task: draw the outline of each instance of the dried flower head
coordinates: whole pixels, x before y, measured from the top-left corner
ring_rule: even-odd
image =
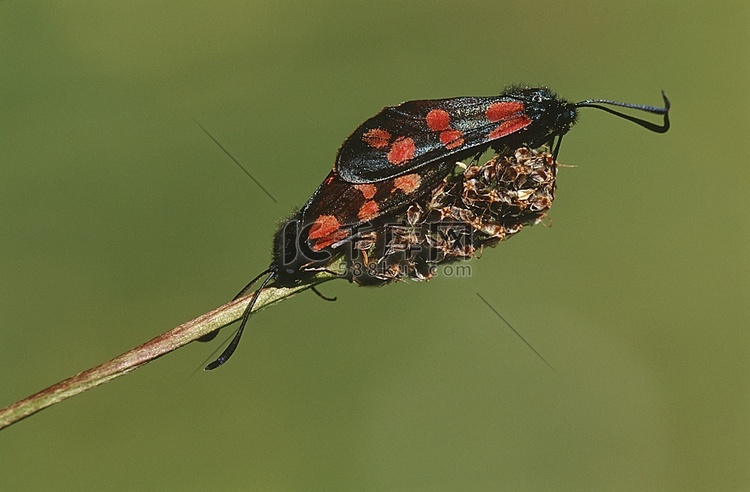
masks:
[[[429,193],[400,213],[394,214],[368,228],[361,228],[353,239],[348,257],[349,279],[364,285],[378,285],[402,279],[427,280],[436,274],[438,265],[477,256],[485,246],[492,246],[521,231],[524,226],[536,224],[545,217],[552,204],[555,194],[557,165],[551,154],[522,147],[509,155],[496,155],[483,164],[473,163],[463,170],[449,175]]]

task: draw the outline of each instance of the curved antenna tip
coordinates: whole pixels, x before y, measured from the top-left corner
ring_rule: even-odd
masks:
[[[671,104],[664,90],[661,91],[665,106],[659,107],[645,105],[625,103],[610,100],[596,99],[585,100],[574,104],[575,107],[590,107],[599,109],[635,123],[647,129],[656,133],[664,133],[668,131],[670,127],[669,117],[668,115]],[[606,106],[613,106],[626,108],[634,110],[647,112],[652,114],[663,115],[664,120],[662,124],[658,125],[649,121],[617,111]]]
[[[661,90],[661,94],[663,98],[665,106],[666,111],[668,112],[671,107],[671,103],[669,99],[664,90]]]

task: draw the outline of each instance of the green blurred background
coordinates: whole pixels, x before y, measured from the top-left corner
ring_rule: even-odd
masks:
[[[747,2],[432,2],[404,2],[162,2],[1,2],[0,7],[0,278],[0,407],[94,365],[229,300],[245,282],[267,266],[274,224],[306,200],[330,169],[337,147],[355,127],[384,106],[411,99],[497,94],[509,83],[545,84],[572,100],[601,97],[659,106],[661,88],[671,96],[673,129],[662,137],[595,110],[585,110],[562,147],[560,173],[552,227],[536,226],[472,262],[472,276],[365,289],[335,281],[322,289],[340,300],[327,304],[309,292],[257,315],[236,356],[218,372],[198,371],[218,344],[192,344],[133,373],[34,416],[0,433],[0,475],[5,490],[590,490],[748,490],[750,486],[750,245],[748,172],[750,7]],[[274,203],[202,133],[195,120],[206,126],[278,201]],[[548,369],[479,299],[478,292],[503,314],[556,369]]]

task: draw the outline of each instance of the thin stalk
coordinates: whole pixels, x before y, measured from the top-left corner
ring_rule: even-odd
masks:
[[[174,328],[102,364],[70,377],[0,410],[0,430],[59,402],[128,373],[159,357],[179,348],[199,338],[239,319],[254,293],[252,292]],[[265,308],[321,283],[336,278],[333,274],[322,273],[308,283],[289,288],[267,287],[260,294],[252,312]]]

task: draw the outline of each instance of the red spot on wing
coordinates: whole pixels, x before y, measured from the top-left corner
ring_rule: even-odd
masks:
[[[433,109],[427,114],[426,118],[426,122],[429,128],[434,131],[441,131],[449,129],[450,120],[450,116],[448,112],[444,110],[440,109]]]
[[[464,144],[463,134],[461,131],[450,128],[450,116],[447,111],[440,109],[433,109],[426,115],[426,123],[431,130],[440,132],[439,136],[440,142],[444,145],[446,149],[451,150]]]
[[[401,190],[405,194],[409,194],[413,192],[418,189],[421,184],[421,179],[420,174],[414,173],[401,176],[394,179],[394,189]]]
[[[377,203],[373,200],[369,200],[362,205],[359,210],[357,215],[360,220],[365,221],[370,220],[376,217],[379,213],[379,207]]]
[[[342,228],[340,222],[336,217],[329,215],[321,215],[313,222],[308,233],[308,238],[310,242],[311,249],[314,251],[319,251],[323,249],[347,238],[351,233],[350,228]]]
[[[533,121],[527,115],[523,114],[514,118],[504,121],[488,134],[488,139],[492,140],[497,139],[512,133],[516,132],[529,125]]]
[[[338,242],[346,239],[350,236],[351,232],[349,229],[341,229],[330,235],[326,236],[312,242],[310,246],[313,251],[319,251],[332,245]]]
[[[308,239],[318,239],[330,235],[340,229],[341,224],[336,217],[329,215],[321,215],[311,225],[308,235]]]
[[[450,150],[463,145],[464,141],[463,136],[463,132],[456,130],[445,130],[440,133],[440,141],[446,148]]]
[[[374,196],[377,191],[377,187],[372,184],[362,184],[354,186],[359,191],[360,191],[366,200],[371,200]]]
[[[378,128],[374,128],[369,130],[362,135],[362,141],[366,144],[371,147],[380,149],[388,147],[391,138],[391,134],[386,130]]]
[[[408,137],[399,137],[393,143],[387,155],[387,158],[389,162],[395,165],[402,165],[410,160],[414,157],[416,150],[415,144],[412,138]]]
[[[494,122],[508,119],[524,111],[524,105],[522,102],[512,101],[508,101],[504,102],[497,102],[492,104],[486,109],[485,114],[488,120]]]

